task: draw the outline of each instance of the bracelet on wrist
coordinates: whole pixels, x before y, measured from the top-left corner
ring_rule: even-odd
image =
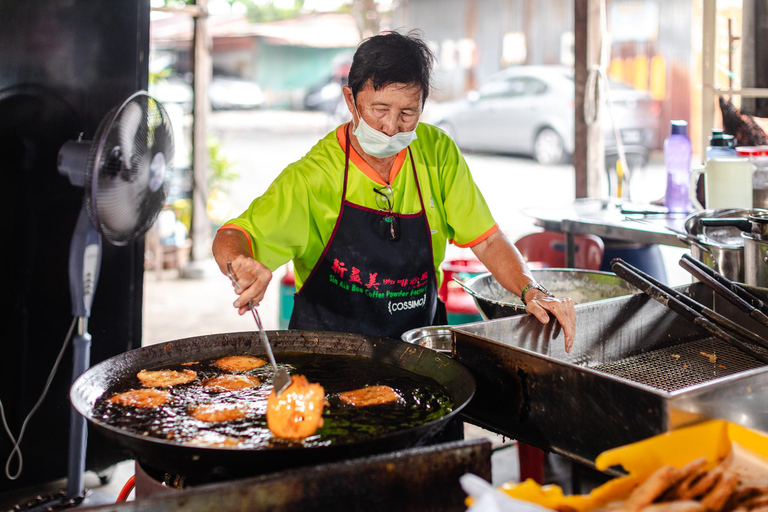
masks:
[[[525,294],[532,289],[536,289],[540,291],[549,297],[555,296],[548,290],[543,286],[537,283],[533,282],[525,286],[521,292],[520,296],[523,304],[527,306],[527,303],[525,299]]]

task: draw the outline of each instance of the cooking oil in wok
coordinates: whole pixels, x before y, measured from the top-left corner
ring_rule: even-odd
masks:
[[[299,442],[275,438],[267,428],[266,417],[267,396],[272,392],[272,368],[268,365],[242,373],[259,378],[261,384],[253,388],[213,393],[202,386],[202,380],[226,374],[214,365],[215,358],[191,364],[159,367],[154,369],[189,370],[197,371],[197,378],[189,383],[167,388],[173,398],[167,404],[151,409],[145,409],[109,403],[106,399],[118,393],[143,387],[134,374],[110,388],[97,401],[94,407],[95,418],[109,425],[137,434],[185,444],[193,443],[202,438],[229,438],[237,441],[235,448],[269,448],[292,447],[298,443],[307,447],[347,444],[368,440],[420,425],[442,417],[450,412],[454,405],[445,388],[432,379],[369,358],[339,355],[301,354],[281,354],[280,363],[289,373],[304,375],[309,381],[324,386],[327,404],[323,412],[324,423],[314,435]],[[339,399],[340,393],[374,385],[391,386],[402,399],[392,403],[362,407],[346,404]],[[211,423],[199,421],[188,414],[195,406],[208,403],[237,404],[245,411],[245,418],[230,421]]]

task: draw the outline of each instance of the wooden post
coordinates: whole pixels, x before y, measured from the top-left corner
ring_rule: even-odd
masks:
[[[208,193],[208,168],[207,123],[210,111],[210,105],[208,97],[208,90],[212,72],[211,49],[212,44],[209,36],[207,24],[207,0],[197,0],[198,13],[195,17],[194,26],[193,83],[194,96],[193,119],[193,198],[191,228],[191,238],[193,242],[191,254],[192,261],[201,261],[211,257],[211,224],[206,208]]]
[[[605,170],[604,144],[599,117],[591,126],[587,126],[584,117],[584,99],[587,92],[586,85],[589,68],[598,63],[601,45],[600,20],[600,0],[575,0],[574,35],[574,46],[575,68],[574,73],[575,91],[574,96],[575,132],[575,144],[573,158],[575,173],[575,198],[598,197],[602,194],[602,182],[606,179]]]

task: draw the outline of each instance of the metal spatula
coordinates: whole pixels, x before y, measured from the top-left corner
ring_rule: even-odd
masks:
[[[278,396],[289,387],[292,381],[290,376],[284,368],[278,369],[271,345],[263,328],[257,311],[251,300],[248,304],[248,308],[252,313],[255,320],[259,335],[267,353],[268,358],[274,370],[273,381],[273,385],[276,395]],[[227,268],[228,276],[238,291],[243,290],[237,281],[232,270],[230,262],[227,262]]]

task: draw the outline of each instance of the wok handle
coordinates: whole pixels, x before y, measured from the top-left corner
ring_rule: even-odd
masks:
[[[639,274],[639,270],[617,257],[611,264],[613,271],[628,282],[641,290],[655,300],[715,336],[762,362],[768,365],[768,356],[759,353],[735,337],[720,328],[707,318],[693,309],[677,298],[665,292],[660,287],[645,279]]]

